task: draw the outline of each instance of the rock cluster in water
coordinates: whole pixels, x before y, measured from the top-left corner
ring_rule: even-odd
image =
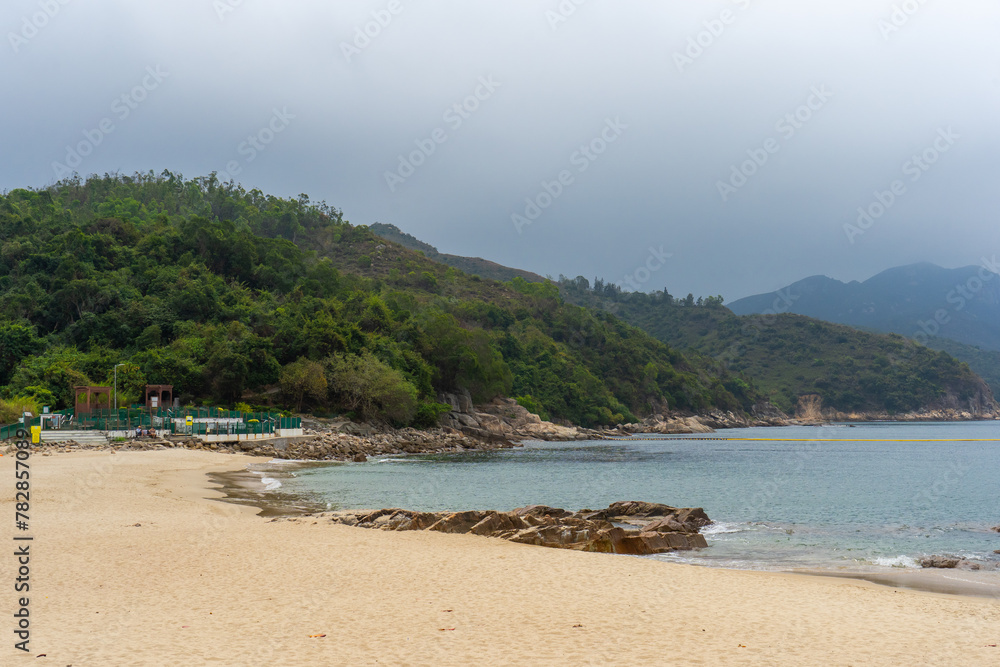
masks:
[[[592,552],[643,555],[707,547],[706,539],[698,531],[712,522],[701,508],[677,508],[665,505],[638,501],[615,502],[604,510],[582,510],[576,513],[539,504],[509,511],[419,512],[396,508],[376,510],[341,511],[317,515],[339,524],[392,531],[425,530],[495,537],[519,543]],[[283,519],[295,522],[299,518]]]
[[[922,558],[920,564],[922,568],[954,569],[973,570],[994,570],[998,569],[998,564],[993,562],[976,561],[955,556],[939,555],[935,555]]]

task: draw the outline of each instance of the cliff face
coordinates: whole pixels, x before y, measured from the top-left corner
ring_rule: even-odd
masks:
[[[823,407],[821,398],[817,395],[802,396],[796,409],[795,418],[807,422],[834,420],[839,421],[947,421],[982,420],[1000,419],[1000,406],[994,397],[990,387],[982,380],[977,377],[972,391],[965,390],[960,393],[952,389],[947,390],[936,400],[914,411],[903,413],[873,412],[843,412]]]
[[[930,407],[935,409],[967,411],[979,418],[995,418],[1000,417],[1000,407],[987,383],[977,377],[976,387],[970,396],[963,397],[952,391],[947,392],[940,400]]]

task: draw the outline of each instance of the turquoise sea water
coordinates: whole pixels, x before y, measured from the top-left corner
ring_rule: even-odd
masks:
[[[1000,422],[900,424],[889,423],[725,430],[698,440],[688,436],[643,436],[640,440],[561,443],[527,443],[523,448],[496,452],[375,458],[364,464],[328,464],[273,468],[267,475],[282,482],[282,490],[334,509],[400,507],[418,510],[509,509],[530,504],[544,504],[570,509],[601,508],[616,500],[643,500],[674,505],[703,507],[716,524],[704,529],[710,548],[655,557],[725,567],[760,569],[819,568],[874,571],[917,567],[916,559],[929,554],[953,554],[986,562],[999,560],[1000,535],[988,529],[1000,524],[1000,442],[963,442],[958,440],[1000,438]],[[847,439],[902,440],[897,442],[808,442]],[[720,438],[767,438],[763,441],[724,440]],[[951,442],[916,442],[925,439]]]

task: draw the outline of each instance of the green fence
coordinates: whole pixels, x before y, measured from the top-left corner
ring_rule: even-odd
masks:
[[[15,438],[17,435],[17,429],[24,428],[30,438],[30,427],[20,423],[16,423],[5,426],[0,426],[0,441],[2,441],[11,438]]]
[[[134,431],[138,428],[147,429],[151,428],[162,434],[195,435],[230,434],[271,434],[280,429],[301,429],[301,419],[296,417],[285,417],[275,413],[259,412],[248,413],[212,408],[150,408],[134,406],[129,408],[97,410],[87,414],[74,415],[72,411],[60,411],[66,418],[61,428],[68,429],[90,429],[104,431]],[[35,417],[26,425],[18,423],[0,427],[0,440],[15,437],[18,428],[25,428],[30,431],[30,425],[38,425],[40,417]],[[46,422],[46,431],[51,427]],[[188,417],[192,423],[188,424]]]

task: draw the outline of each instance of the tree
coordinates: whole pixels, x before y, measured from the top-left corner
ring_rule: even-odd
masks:
[[[320,402],[326,397],[328,384],[322,364],[305,358],[301,358],[295,362],[286,365],[282,370],[279,382],[281,389],[285,396],[295,401],[296,411],[301,413],[303,402],[307,397],[313,401]]]
[[[331,356],[325,361],[326,373],[331,393],[349,410],[356,412],[364,419],[384,418],[400,424],[407,424],[413,419],[417,405],[417,391],[401,372],[390,367],[366,351],[361,355],[348,354]]]
[[[7,385],[16,367],[25,358],[40,351],[42,346],[41,341],[37,338],[34,328],[23,324],[5,323],[0,323],[0,385]]]

